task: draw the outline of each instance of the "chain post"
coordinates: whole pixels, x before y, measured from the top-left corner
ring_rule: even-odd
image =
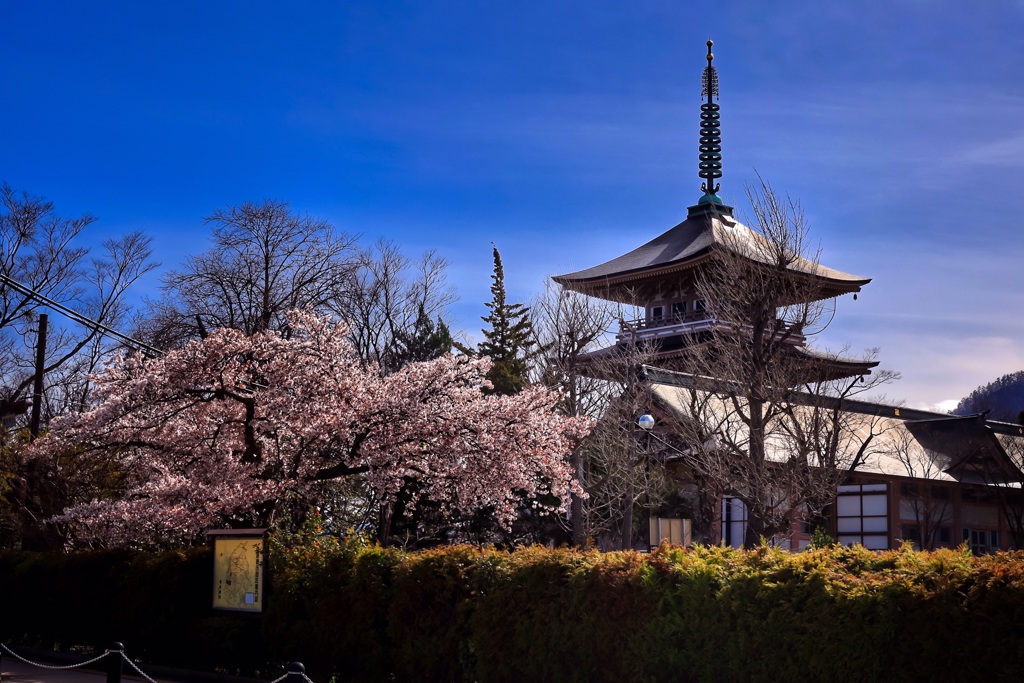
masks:
[[[304,665],[300,662],[291,662],[288,667],[286,683],[305,683],[306,678]]]
[[[124,655],[124,645],[120,642],[114,642],[110,647],[108,653],[107,674],[106,679],[107,683],[121,683]]]

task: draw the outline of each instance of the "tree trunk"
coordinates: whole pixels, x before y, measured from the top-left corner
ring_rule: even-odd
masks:
[[[377,541],[380,545],[384,546],[388,544],[390,540],[393,514],[394,510],[394,503],[385,503],[380,505],[379,510],[379,516],[377,530]]]
[[[634,497],[634,489],[631,480],[627,486],[627,488],[625,496],[623,514],[621,536],[621,550],[632,550],[632,536]]]
[[[766,536],[766,523],[763,506],[768,505],[771,497],[771,491],[764,490],[765,482],[772,480],[765,476],[765,442],[764,403],[760,397],[761,389],[760,383],[755,379],[752,383],[751,397],[749,399],[749,442],[748,446],[751,470],[754,474],[746,484],[749,488],[749,503],[745,501],[747,517],[746,532],[744,538],[744,546],[750,548],[760,545],[762,537]]]
[[[570,513],[572,525],[572,541],[574,546],[578,548],[583,548],[585,541],[584,514],[583,501],[579,494],[571,494]],[[584,472],[583,459],[578,446],[573,452],[571,456],[570,463],[574,470],[578,483],[582,488],[584,481]]]

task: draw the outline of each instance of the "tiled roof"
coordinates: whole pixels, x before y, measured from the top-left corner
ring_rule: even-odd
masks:
[[[771,263],[764,248],[764,238],[727,214],[701,213],[692,212],[687,219],[641,246],[623,255],[587,269],[553,277],[555,281],[570,288],[633,279],[647,272],[686,268],[708,253],[711,247],[717,246],[766,263]],[[817,275],[854,292],[871,280],[832,269],[800,257],[790,268],[797,271]]]
[[[1016,425],[987,422],[975,416],[965,418],[852,400],[843,415],[844,435],[839,444],[838,463],[851,462],[862,447],[866,447],[866,460],[858,470],[863,473],[940,481],[959,481],[963,483],[998,484],[1006,473],[1024,469],[1024,436]],[[647,384],[664,410],[680,419],[686,419],[688,413],[689,393],[694,385],[713,384],[711,380],[653,369],[655,373]],[[769,425],[766,440],[767,454],[770,460],[783,461],[791,457],[792,447],[784,431]],[[731,399],[698,388],[707,408],[723,419],[734,410]],[[963,438],[950,439],[950,431],[976,434],[977,438],[967,448]],[[971,470],[965,470],[962,458],[972,455]],[[746,429],[741,420],[733,419],[734,429],[742,431]],[[794,405],[795,412],[812,411],[808,406]]]

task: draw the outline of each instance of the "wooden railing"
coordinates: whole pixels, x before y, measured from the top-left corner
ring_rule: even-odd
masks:
[[[619,339],[628,338],[638,339],[670,336],[676,333],[682,333],[715,327],[727,329],[732,329],[733,325],[727,321],[716,321],[705,311],[682,314],[670,314],[651,319],[643,318],[631,320],[620,319]],[[780,326],[777,336],[785,336],[795,344],[803,345],[806,341],[800,324],[779,320]]]
[[[706,311],[701,311],[682,314],[669,314],[656,318],[651,319],[641,318],[629,321],[621,320],[620,324],[624,332],[627,328],[633,330],[638,330],[650,328],[657,328],[689,323],[708,321],[710,317]]]

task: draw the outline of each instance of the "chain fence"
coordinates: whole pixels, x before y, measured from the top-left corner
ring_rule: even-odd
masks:
[[[62,666],[45,664],[28,659],[20,655],[4,643],[0,643],[0,663],[5,653],[27,665],[45,670],[64,671],[87,667],[108,658],[107,665],[108,683],[112,681],[120,681],[122,665],[126,663],[136,674],[148,683],[158,683],[155,679],[146,674],[139,666],[126,655],[120,643],[115,643],[112,648],[105,650],[102,654],[83,662]],[[299,662],[292,662],[288,667],[287,672],[269,683],[315,683],[306,675],[304,665]],[[112,655],[121,659],[108,660]]]
[[[42,669],[53,670],[68,670],[85,667],[100,661],[107,657],[110,651],[106,649],[103,654],[96,657],[90,660],[75,664],[63,666],[48,665],[32,661],[21,656],[12,650],[5,644],[0,643],[0,653],[5,652],[16,659],[28,665]]]

